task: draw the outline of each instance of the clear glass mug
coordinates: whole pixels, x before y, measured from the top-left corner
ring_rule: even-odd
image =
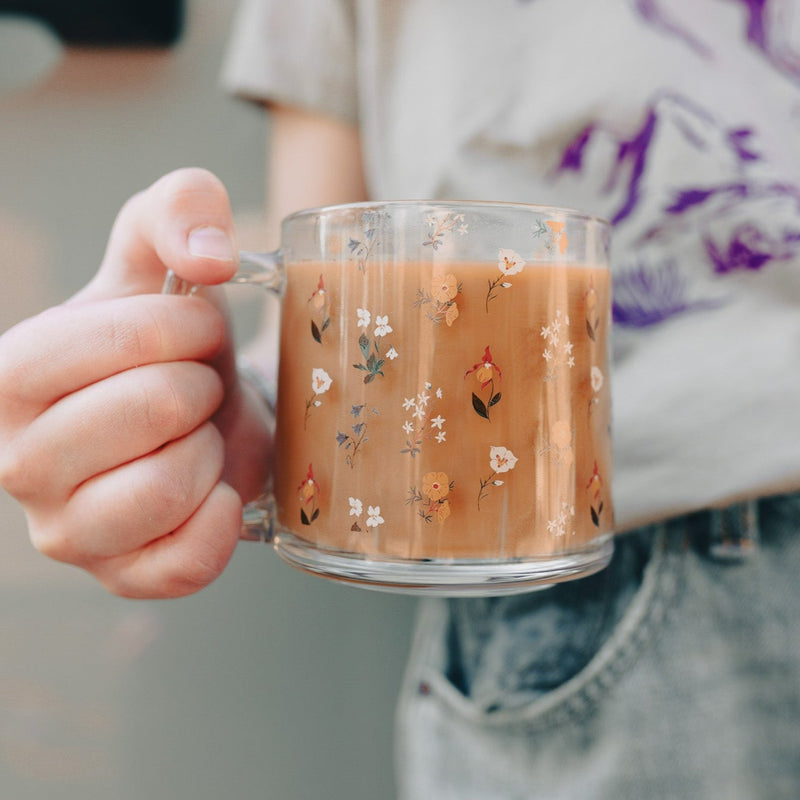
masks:
[[[269,540],[283,559],[300,570],[371,588],[397,592],[448,595],[506,594],[589,574],[605,567],[613,551],[609,374],[610,302],[609,225],[601,219],[570,209],[506,203],[390,202],[336,206],[299,212],[283,220],[280,250],[266,254],[244,254],[235,281],[262,285],[282,296],[274,481],[268,495],[246,509],[244,538]],[[169,275],[164,291],[185,292],[191,287]]]

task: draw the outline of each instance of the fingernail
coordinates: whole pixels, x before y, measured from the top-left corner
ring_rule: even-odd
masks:
[[[232,243],[226,232],[221,229],[209,226],[197,228],[191,231],[187,240],[188,252],[194,256],[211,259],[229,261],[233,260],[235,255]]]

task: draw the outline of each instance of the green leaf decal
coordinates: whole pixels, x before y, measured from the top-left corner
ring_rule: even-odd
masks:
[[[472,404],[474,409],[478,415],[488,420],[489,419],[489,415],[486,407],[482,400],[474,393],[472,395]]]

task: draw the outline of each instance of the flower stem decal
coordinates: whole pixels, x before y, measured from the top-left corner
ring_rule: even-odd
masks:
[[[513,250],[505,249],[500,249],[498,256],[498,268],[501,274],[497,279],[488,281],[488,290],[485,305],[486,312],[489,312],[489,302],[497,297],[496,289],[506,289],[511,287],[512,283],[506,280],[507,277],[521,272],[527,263]]]
[[[300,503],[300,511],[301,523],[304,525],[309,525],[319,517],[319,503],[320,491],[319,486],[314,477],[312,464],[310,462],[308,468],[306,477],[298,487],[297,492],[298,499]]]
[[[446,442],[447,432],[444,428],[444,424],[447,420],[438,413],[432,418],[433,409],[430,404],[434,395],[436,399],[441,400],[443,396],[442,388],[438,388],[433,393],[433,387],[430,382],[426,382],[422,391],[415,396],[405,398],[402,404],[404,410],[410,413],[412,419],[406,419],[402,427],[403,431],[406,435],[406,446],[399,452],[409,454],[412,458],[421,452],[422,444],[426,438],[433,438],[440,444]]]
[[[345,451],[347,451],[345,458],[346,463],[352,468],[354,467],[355,459],[362,445],[368,441],[367,434],[367,421],[361,416],[366,404],[359,404],[357,405],[352,405],[350,414],[354,417],[355,421],[351,428],[352,433],[345,433],[341,431],[337,431],[336,440],[339,447],[344,446]],[[372,413],[378,415],[378,410],[373,408]]]
[[[455,299],[462,290],[462,285],[451,272],[443,276],[434,274],[431,283],[431,289],[430,294],[421,288],[414,303],[414,307],[421,307],[429,304],[434,308],[426,313],[428,318],[438,325],[443,319],[449,328],[459,316],[459,309]]]
[[[425,220],[429,230],[428,239],[423,242],[423,246],[430,246],[436,251],[442,245],[445,234],[455,230],[461,235],[468,233],[468,227],[464,222],[464,215],[460,213],[453,214],[449,212],[443,215],[431,215]]]
[[[418,511],[419,516],[428,524],[435,519],[442,524],[450,515],[450,508],[449,495],[455,484],[445,472],[430,472],[423,476],[422,488],[418,491],[415,486],[410,487],[407,504],[419,503],[423,505]]]
[[[308,420],[312,409],[321,406],[322,402],[318,397],[327,392],[332,383],[332,379],[328,373],[322,368],[312,368],[312,395],[306,402],[306,406],[304,420],[304,429],[306,429]]]
[[[386,357],[393,361],[399,354],[391,344],[385,354],[381,353],[382,339],[394,330],[389,324],[388,316],[376,315],[372,342],[364,330],[357,341],[363,358],[364,364],[352,364],[355,368],[367,373],[364,377],[364,383],[371,383],[378,375],[384,376],[383,368],[386,362]],[[372,316],[370,310],[363,308],[357,308],[358,327],[368,328],[371,322]]]
[[[367,263],[376,245],[379,243],[377,238],[378,234],[379,217],[379,213],[373,211],[364,213],[362,218],[363,234],[363,239],[349,238],[348,247],[352,256],[357,260],[360,271],[365,272]]]
[[[329,326],[331,322],[330,313],[330,298],[324,286],[323,276],[320,275],[317,287],[310,297],[308,301],[312,308],[311,330],[312,336],[318,343],[322,343],[322,335]]]
[[[493,360],[489,347],[487,344],[482,360],[473,365],[465,374],[465,378],[474,373],[480,385],[481,391],[488,389],[488,395],[485,403],[476,393],[472,392],[472,404],[476,414],[490,421],[489,410],[501,400],[501,392],[494,392],[494,377],[496,372],[498,380],[502,379],[501,370]]]
[[[490,466],[493,472],[485,479],[480,479],[480,488],[478,498],[478,507],[480,510],[480,503],[488,495],[488,491],[491,486],[499,487],[503,485],[504,481],[496,478],[497,474],[502,474],[513,470],[518,460],[511,450],[505,447],[499,446],[492,446],[490,449]]]

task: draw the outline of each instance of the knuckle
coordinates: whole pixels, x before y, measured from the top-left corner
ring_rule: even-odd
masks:
[[[193,593],[211,584],[223,571],[228,561],[228,555],[222,548],[217,547],[207,541],[194,546],[190,555],[179,562],[169,579],[171,590],[176,594],[188,594]]]
[[[194,512],[196,503],[195,491],[190,479],[180,470],[169,469],[159,464],[151,464],[148,479],[133,491],[132,501],[138,513],[138,517],[145,520],[160,519],[165,526],[174,527],[186,520]]]
[[[202,168],[192,167],[179,169],[167,174],[156,184],[163,195],[169,211],[181,211],[185,209],[187,202],[193,205],[198,203],[203,204],[210,203],[216,206],[228,206],[228,192],[223,183],[214,173]]]
[[[29,537],[32,544],[37,551],[52,560],[81,567],[86,564],[87,559],[82,550],[78,538],[62,525],[29,522]]]
[[[136,315],[129,313],[127,307],[121,306],[118,312],[110,316],[101,334],[115,354],[126,363],[138,365],[150,363],[157,360],[164,349],[164,331],[152,308],[145,304],[140,304]]]
[[[17,442],[5,442],[0,457],[0,485],[9,494],[20,502],[24,502],[42,491],[43,485],[40,460],[32,455],[28,450]]]
[[[132,414],[140,419],[134,421],[134,425],[155,433],[178,431],[185,424],[188,416],[188,404],[186,399],[162,369],[158,369],[150,378],[139,386],[138,397],[134,395],[130,398],[135,404]]]
[[[159,437],[181,435],[193,429],[210,415],[222,399],[223,390],[221,380],[213,369],[201,364],[187,362],[166,366],[160,366],[147,370],[146,379],[139,382],[128,398],[130,427]]]

